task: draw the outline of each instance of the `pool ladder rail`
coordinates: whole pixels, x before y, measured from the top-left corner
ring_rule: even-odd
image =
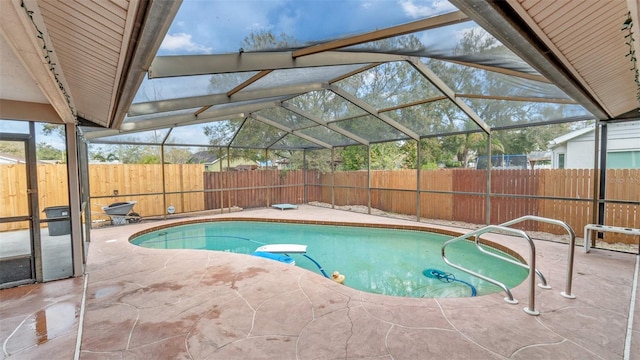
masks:
[[[495,285],[503,289],[507,295],[504,299],[506,303],[514,304],[518,303],[507,286],[501,282],[468,269],[452,262],[446,256],[445,251],[446,247],[452,243],[468,239],[473,237],[477,248],[482,252],[507,262],[520,266],[529,270],[528,281],[529,279],[529,306],[523,309],[528,315],[539,315],[540,313],[535,308],[535,279],[534,272],[540,278],[541,282],[538,286],[544,289],[551,289],[542,273],[536,268],[535,245],[533,241],[525,231],[517,229],[514,229],[509,226],[525,221],[534,221],[543,222],[560,226],[567,230],[570,237],[566,280],[564,292],[559,293],[564,297],[570,299],[575,299],[571,292],[573,267],[575,250],[575,234],[572,228],[565,222],[553,219],[530,215],[526,215],[499,225],[489,225],[479,229],[447,241],[442,245],[441,252],[442,257],[445,263],[457,269]],[[530,247],[529,264],[525,264],[495,253],[490,252],[483,248],[480,242],[480,235],[495,231],[500,231],[512,234],[520,237],[526,240]],[[533,273],[530,269],[534,269]]]

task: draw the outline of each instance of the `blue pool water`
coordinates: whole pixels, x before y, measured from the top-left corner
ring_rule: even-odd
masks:
[[[476,288],[479,295],[502,291],[500,288],[445,265],[441,257],[441,244],[452,237],[439,234],[419,231],[341,226],[239,221],[220,221],[176,226],[144,234],[132,240],[132,244],[155,249],[197,249],[223,251],[245,254],[250,254],[263,244],[291,243],[308,245],[306,254],[320,264],[329,277],[333,271],[338,271],[346,277],[345,285],[367,292],[390,295],[412,297],[463,297],[471,295],[471,288],[460,281],[446,282],[422,274],[425,269],[435,269],[453,274],[455,278],[468,283]],[[527,277],[527,270],[480,253],[471,242],[463,241],[447,246],[447,258],[475,271],[503,282],[510,288],[522,282]],[[301,254],[288,254],[296,260],[296,265],[320,274],[318,267],[310,260]]]

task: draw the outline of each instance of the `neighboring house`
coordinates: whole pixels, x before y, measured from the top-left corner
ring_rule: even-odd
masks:
[[[0,154],[0,164],[24,164],[25,162],[24,158],[13,155],[7,154]]]
[[[0,164],[24,164],[26,163],[24,157],[8,154],[0,154]],[[40,164],[61,164],[61,160],[38,160],[39,165]]]
[[[549,143],[549,148],[553,153],[552,164],[553,168],[584,169],[590,169],[594,167],[595,135],[594,125],[586,128],[574,131],[559,137],[553,140]],[[607,125],[607,168],[640,168],[640,121],[634,122],[622,123],[613,123]]]

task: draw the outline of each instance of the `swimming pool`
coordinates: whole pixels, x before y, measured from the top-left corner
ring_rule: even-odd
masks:
[[[460,297],[471,296],[472,288],[480,295],[503,291],[498,287],[452,268],[444,263],[440,254],[442,243],[452,236],[423,231],[364,227],[252,221],[218,221],[172,226],[133,236],[130,240],[132,244],[152,249],[198,249],[250,254],[262,245],[283,243],[306,244],[308,258],[300,254],[287,254],[295,259],[296,266],[321,274],[318,264],[330,276],[335,270],[346,276],[345,285],[359,290],[380,294],[410,297]],[[483,254],[477,251],[474,243],[464,241],[450,245],[447,255],[450,260],[500,281],[510,288],[522,282],[527,276],[527,270]],[[433,275],[432,270],[450,273],[459,281],[448,282]],[[490,249],[505,256],[510,256],[495,249]]]

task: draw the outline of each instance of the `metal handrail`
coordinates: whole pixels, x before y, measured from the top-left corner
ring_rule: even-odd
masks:
[[[529,267],[526,263],[519,262],[505,256],[488,251],[481,246],[482,244],[478,241],[480,240],[478,235],[475,235],[475,241],[476,247],[483,253],[497,258],[515,265],[528,269]],[[548,289],[552,288],[548,284],[546,279],[542,273],[536,267],[535,271],[536,275],[540,278],[541,283],[538,284],[539,288]]]
[[[572,278],[574,262],[575,246],[575,233],[571,227],[566,223],[559,220],[542,217],[531,215],[526,215],[521,217],[501,224],[501,226],[510,226],[525,221],[537,221],[557,225],[563,227],[568,233],[570,237],[569,242],[569,246],[568,261],[565,287],[565,291],[560,293],[564,298],[575,299],[575,295],[571,294],[572,286]]]
[[[479,239],[479,235],[489,232],[496,231],[501,231],[518,235],[526,240],[530,246],[530,253],[529,266],[524,265],[529,269],[529,307],[525,307],[524,311],[531,315],[539,315],[539,312],[535,310],[535,278],[534,273],[536,273],[535,258],[535,245],[530,237],[524,231],[499,225],[489,225],[472,232],[447,241],[442,245],[441,254],[444,262],[450,266],[462,271],[470,274],[500,287],[504,290],[507,295],[504,299],[507,303],[517,304],[517,301],[513,297],[510,290],[503,283],[453,263],[446,258],[445,249],[449,244],[474,236],[477,245]]]
[[[536,221],[548,223],[561,226],[567,231],[570,237],[569,244],[569,249],[565,291],[560,293],[564,298],[575,299],[575,295],[571,295],[573,269],[575,250],[575,234],[572,228],[563,221],[531,215],[527,215],[498,225],[489,225],[482,228],[447,241],[442,246],[441,252],[444,262],[451,266],[502,288],[507,295],[504,300],[509,303],[515,304],[518,302],[513,297],[509,289],[501,282],[455,264],[445,257],[445,249],[449,244],[457,241],[474,237],[476,247],[482,252],[508,262],[529,269],[529,307],[523,310],[529,314],[534,315],[540,314],[535,309],[535,280],[533,273],[537,274],[543,283],[538,285],[543,288],[550,288],[541,272],[535,267],[535,246],[531,238],[524,231],[508,227],[524,221]],[[498,254],[493,253],[486,250],[480,245],[480,235],[496,230],[519,235],[530,243],[530,258],[529,265],[521,263]]]

